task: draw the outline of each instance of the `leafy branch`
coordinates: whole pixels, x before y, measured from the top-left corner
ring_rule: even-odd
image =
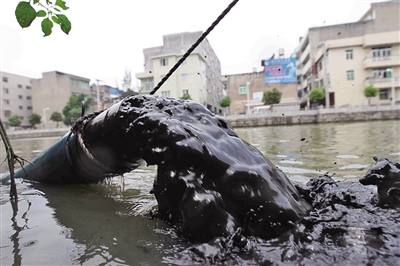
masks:
[[[16,8],[15,12],[16,18],[20,26],[23,28],[29,27],[34,20],[38,17],[44,17],[41,23],[41,27],[45,37],[51,34],[54,23],[58,24],[64,33],[68,34],[71,29],[71,23],[67,17],[60,12],[70,9],[66,6],[66,2],[62,0],[56,0],[54,4],[52,3],[55,1],[45,0],[33,0],[33,5],[39,8],[38,12],[31,4],[31,1],[28,2],[24,1],[19,2]]]

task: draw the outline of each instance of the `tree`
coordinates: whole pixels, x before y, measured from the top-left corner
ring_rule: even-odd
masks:
[[[229,107],[231,104],[231,98],[228,96],[226,96],[219,101],[219,105],[222,107]]]
[[[14,127],[20,126],[22,122],[22,121],[21,117],[17,114],[14,114],[16,115],[12,115],[9,119],[8,122],[9,126]]]
[[[57,0],[53,1],[47,0],[34,0],[31,6],[31,1],[23,1],[19,2],[16,8],[15,13],[16,18],[20,26],[23,28],[29,27],[34,20],[38,17],[44,17],[41,23],[41,27],[45,38],[45,36],[49,36],[52,32],[53,22],[59,25],[61,29],[64,33],[68,34],[71,29],[71,23],[65,14],[61,14],[61,10],[67,10],[66,2],[63,0]],[[40,9],[37,12],[33,6],[34,6]]]
[[[82,110],[82,102],[85,103],[83,107],[85,111],[85,113],[89,113],[89,109],[91,104],[94,102],[93,98],[92,98],[85,94],[82,93],[78,95],[72,94],[69,99],[67,103],[64,107],[62,112],[63,112],[64,117],[63,121],[65,125],[72,125],[72,122],[79,118],[81,116]]]
[[[269,105],[281,103],[280,102],[282,94],[282,92],[281,92],[275,88],[272,88],[274,89],[270,91],[266,91],[263,93],[263,97],[262,101],[264,104],[265,105]]]
[[[365,87],[364,91],[364,95],[368,98],[368,105],[370,105],[370,98],[374,97],[379,93],[379,89],[375,87],[372,84],[370,85],[366,87]]]
[[[124,91],[127,91],[131,89],[131,84],[132,80],[131,75],[131,70],[130,72],[127,68],[125,71],[124,77],[122,82],[122,86]]]
[[[63,121],[63,118],[61,113],[56,111],[52,113],[50,117],[51,120],[56,122],[56,127],[58,127],[58,122]]]
[[[37,128],[35,126],[36,124],[40,124],[41,122],[41,116],[36,113],[32,113],[32,114],[28,116],[28,120],[30,124],[31,124],[33,128]]]
[[[319,101],[324,99],[325,97],[325,93],[323,89],[321,88],[316,88],[312,89],[308,96],[311,101]]]
[[[192,100],[191,96],[189,95],[191,94],[185,94],[181,97],[179,98],[182,100]]]

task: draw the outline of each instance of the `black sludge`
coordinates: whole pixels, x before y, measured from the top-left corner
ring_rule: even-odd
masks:
[[[158,170],[154,185],[154,192],[159,205],[159,213],[170,222],[180,224],[183,232],[187,237],[200,241],[207,241],[214,237],[231,234],[239,227],[243,228],[247,234],[260,236],[264,238],[272,238],[287,230],[311,208],[299,195],[296,189],[284,174],[271,163],[255,148],[238,137],[225,120],[213,114],[203,106],[192,101],[184,101],[153,96],[134,96],[124,99],[115,115],[102,114],[87,123],[83,132],[87,149],[93,153],[118,146],[118,155],[126,164],[134,165],[143,159],[148,165],[157,164]],[[103,164],[110,163],[108,159],[104,158]]]
[[[373,158],[376,162],[359,181],[364,185],[376,185],[378,189],[377,201],[380,206],[393,208],[400,207],[400,164],[385,158],[374,156]]]

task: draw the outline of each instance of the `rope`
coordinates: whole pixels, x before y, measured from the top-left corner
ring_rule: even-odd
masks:
[[[231,4],[224,10],[212,24],[199,38],[187,51],[170,70],[161,80],[156,86],[150,93],[150,95],[153,95],[168,79],[183,62],[193,51],[206,37],[214,28],[225,16],[225,15],[229,13],[232,8],[236,5],[239,0],[233,0]]]

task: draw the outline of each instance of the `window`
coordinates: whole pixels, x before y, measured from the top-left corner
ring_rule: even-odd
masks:
[[[80,81],[79,85],[80,83],[80,88],[85,89],[89,89],[89,83],[84,81]]]
[[[71,79],[70,82],[72,87],[79,87],[79,81],[77,80]]]
[[[151,91],[153,89],[154,85],[153,80],[146,80],[145,85],[145,90],[147,91]]]
[[[389,60],[391,55],[391,47],[381,47],[379,48],[374,48],[372,49],[372,53],[373,61],[378,61]]]
[[[183,90],[183,95],[188,95],[189,94],[188,90]]]
[[[2,80],[4,82],[8,82],[8,77],[4,77],[3,75]]]
[[[26,89],[31,89],[31,86],[26,86]]]
[[[346,50],[346,59],[348,60],[352,60],[353,58],[353,50]]]
[[[330,83],[330,73],[328,73],[327,76],[327,82],[329,86]]]
[[[24,116],[20,116],[21,120],[25,119],[24,118]]]
[[[324,81],[322,78],[320,81],[320,87],[323,88],[324,86]]]
[[[168,58],[164,58],[160,59],[160,66],[167,66],[168,64]]]
[[[32,110],[32,107],[31,106],[27,106],[27,110]]]
[[[4,99],[3,101],[5,105],[9,105],[9,100],[8,99]]]
[[[3,92],[6,94],[10,93],[9,92],[9,89],[7,88],[3,88]]]
[[[22,85],[20,84],[16,85],[19,87],[17,88],[22,88]]]
[[[239,88],[239,94],[247,94],[247,86],[245,85],[240,85]]]
[[[11,111],[9,110],[4,110],[4,117],[10,117],[11,115]]]
[[[318,70],[321,70],[322,68],[322,61],[319,61],[318,66]]]
[[[162,91],[162,97],[170,97],[170,91]]]
[[[381,89],[379,92],[379,99],[382,100],[388,100],[389,98],[389,94],[388,96],[389,92],[388,94],[388,89]]]
[[[347,80],[354,80],[354,71],[352,70],[348,71],[347,72]]]
[[[26,96],[27,101],[28,100],[31,100],[31,96]]]
[[[375,78],[391,78],[392,74],[391,71],[387,71],[387,69],[385,68],[381,69],[373,69],[372,72],[372,76]]]
[[[189,74],[185,73],[181,75],[182,77],[182,81],[187,81],[188,77],[188,75]]]
[[[23,96],[22,95],[18,95],[18,99],[23,99]]]
[[[19,110],[23,110],[23,106],[19,106]]]

